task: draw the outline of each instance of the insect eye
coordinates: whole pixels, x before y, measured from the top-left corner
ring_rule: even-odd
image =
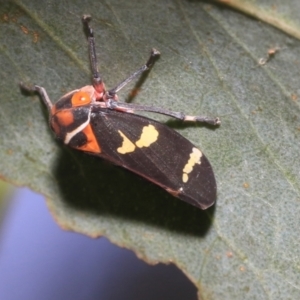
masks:
[[[72,106],[80,106],[85,105],[90,103],[91,101],[90,95],[88,93],[81,91],[77,91],[79,92],[74,93],[71,100]]]

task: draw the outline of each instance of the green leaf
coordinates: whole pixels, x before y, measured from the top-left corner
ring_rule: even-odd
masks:
[[[116,244],[134,250],[138,256],[149,262],[172,262],[181,268],[198,287],[202,299],[242,299],[298,299],[300,292],[300,249],[299,245],[300,211],[300,121],[299,116],[300,42],[270,26],[232,10],[196,1],[119,1],[34,1],[1,1],[0,12],[1,109],[0,114],[0,177],[17,185],[26,185],[46,196],[49,207],[58,223],[64,228],[80,232],[94,237],[104,235]],[[222,125],[215,129],[197,125],[183,125],[179,122],[168,123],[202,149],[214,167],[218,185],[218,197],[216,205],[207,211],[201,211],[174,198],[161,189],[126,171],[94,157],[68,149],[55,141],[47,123],[47,112],[36,96],[26,97],[20,93],[18,86],[19,81],[44,86],[54,101],[67,92],[91,83],[86,40],[83,33],[80,17],[85,13],[92,13],[101,72],[108,87],[113,87],[145,62],[152,47],[159,49],[162,54],[134,99],[135,103],[146,103],[192,114],[203,114],[221,117]],[[133,86],[125,88],[119,96],[125,100]],[[276,53],[267,59],[268,49],[276,49]],[[152,114],[155,119],[165,122],[167,118]],[[285,3],[286,10],[291,11],[289,4]],[[299,5],[292,9],[299,11]],[[258,63],[264,59],[264,66]]]
[[[226,4],[247,14],[261,20],[274,26],[296,38],[300,39],[300,20],[299,20],[300,2],[297,0],[291,0],[287,2],[285,1],[281,1],[276,2],[269,0],[214,0],[217,2]]]

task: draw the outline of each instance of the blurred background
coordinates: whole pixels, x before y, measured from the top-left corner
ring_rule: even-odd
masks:
[[[74,300],[81,299],[89,300],[96,299],[146,299],[197,299],[197,291],[195,287],[179,269],[173,265],[165,265],[161,264],[150,266],[141,260],[131,251],[117,247],[104,238],[92,239],[76,233],[64,231],[58,227],[47,208],[43,197],[25,188],[15,189],[1,181],[0,188],[1,217],[0,254],[0,290],[1,300],[70,299]]]

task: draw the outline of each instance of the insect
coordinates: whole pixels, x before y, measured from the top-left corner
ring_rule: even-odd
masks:
[[[48,110],[50,126],[56,137],[68,146],[105,159],[116,165],[121,166],[145,178],[161,187],[174,196],[204,210],[214,204],[216,197],[216,183],[213,171],[209,162],[202,152],[188,140],[169,127],[152,119],[136,114],[137,111],[147,111],[167,115],[183,121],[204,122],[213,125],[220,125],[220,118],[211,118],[203,116],[191,116],[157,107],[120,102],[118,100],[117,92],[130,82],[152,66],[160,54],[156,49],[152,49],[150,57],[143,66],[114,88],[107,91],[98,70],[96,55],[94,34],[90,24],[91,16],[85,14],[82,18],[84,29],[87,35],[90,61],[93,78],[93,84],[68,92],[53,105],[44,87],[38,86],[28,87],[22,83],[20,85],[23,90],[30,93],[38,93]]]

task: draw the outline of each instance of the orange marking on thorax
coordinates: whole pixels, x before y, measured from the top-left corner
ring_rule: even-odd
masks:
[[[74,122],[74,116],[71,110],[69,109],[64,109],[66,110],[62,110],[56,113],[56,116],[58,120],[58,123],[63,126],[68,126]]]
[[[101,149],[93,132],[92,128],[90,124],[89,124],[81,131],[86,135],[87,139],[87,143],[83,146],[76,148],[83,151],[86,151],[96,153],[101,153]]]

